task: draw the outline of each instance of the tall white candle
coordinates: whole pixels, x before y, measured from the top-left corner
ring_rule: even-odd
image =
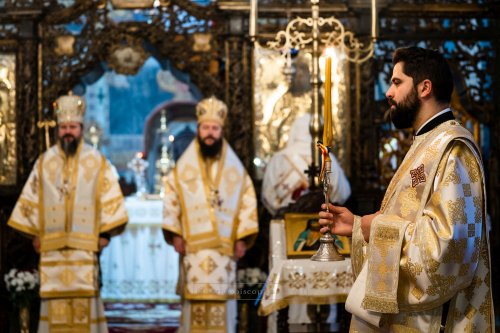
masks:
[[[250,5],[250,9],[249,28],[249,36],[251,37],[255,37],[257,32],[257,14],[258,6],[257,8],[258,0],[249,0],[251,1]]]
[[[372,23],[371,30],[371,37],[374,39],[378,38],[377,37],[377,9],[376,0],[371,0],[371,25]]]

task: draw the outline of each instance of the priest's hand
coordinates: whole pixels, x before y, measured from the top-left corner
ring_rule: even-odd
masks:
[[[36,253],[40,253],[41,245],[40,237],[37,236],[33,238],[32,242],[34,249]]]
[[[234,259],[237,260],[241,258],[245,255],[247,247],[245,241],[241,240],[237,240],[234,245]]]
[[[332,234],[343,236],[351,236],[352,234],[354,219],[354,214],[345,207],[335,206],[330,203],[328,207],[330,212],[322,211],[319,214],[319,222],[323,227],[319,232],[324,233],[329,230]],[[326,209],[326,204],[324,204],[320,207],[324,210]]]
[[[109,244],[110,240],[106,238],[102,237],[99,238],[98,248],[99,252],[103,249]]]
[[[185,247],[185,242],[183,238],[179,236],[173,236],[173,244],[175,251],[182,255],[184,255],[186,254]]]

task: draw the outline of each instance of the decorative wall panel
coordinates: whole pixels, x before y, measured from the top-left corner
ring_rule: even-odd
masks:
[[[0,186],[5,185],[15,185],[17,177],[16,132],[16,58],[15,54],[7,53],[0,53]]]

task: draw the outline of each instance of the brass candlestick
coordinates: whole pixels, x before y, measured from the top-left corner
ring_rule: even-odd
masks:
[[[327,261],[341,261],[345,259],[342,255],[339,254],[335,245],[335,239],[332,235],[330,231],[326,231],[320,239],[320,246],[316,253],[311,257],[311,260],[324,262]],[[329,201],[330,183],[330,179],[329,175],[331,172],[331,160],[325,162],[325,167],[323,179],[323,190],[326,207],[326,211],[329,211],[328,205]]]

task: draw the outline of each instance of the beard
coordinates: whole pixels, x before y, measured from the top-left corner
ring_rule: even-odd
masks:
[[[222,148],[223,141],[222,137],[218,139],[217,139],[212,136],[208,136],[202,140],[198,134],[197,139],[200,147],[200,151],[203,157],[206,158],[213,158],[217,156],[221,152]],[[209,144],[205,143],[205,140],[209,138],[210,138],[215,141],[211,144]]]
[[[60,141],[61,147],[67,157],[70,157],[75,155],[78,148],[78,146],[81,140],[81,136],[77,138],[71,134],[66,134],[58,141]],[[68,139],[70,138],[73,140],[65,140]]]
[[[404,129],[412,127],[416,119],[417,114],[419,109],[420,109],[421,103],[418,97],[416,88],[414,87],[408,96],[404,100],[399,103],[396,102],[392,99],[387,100],[391,106],[390,111],[390,117],[392,122],[397,129]]]

